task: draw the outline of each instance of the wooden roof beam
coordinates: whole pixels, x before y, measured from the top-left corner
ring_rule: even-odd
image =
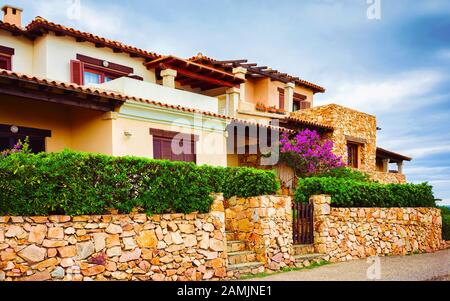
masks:
[[[220,86],[231,87],[235,87],[236,85],[230,82],[221,80],[219,79],[212,78],[204,75],[189,71],[178,67],[167,65],[165,63],[161,63],[160,66],[163,69],[171,69],[176,70],[178,74],[195,79],[196,79],[213,84]]]
[[[249,61],[246,59],[241,59],[237,60],[230,60],[216,61],[213,63],[222,64],[227,64],[242,63],[246,63]]]

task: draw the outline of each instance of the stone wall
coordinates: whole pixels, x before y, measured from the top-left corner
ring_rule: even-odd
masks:
[[[435,208],[336,208],[330,207],[331,197],[324,195],[312,196],[310,200],[314,205],[314,238],[316,251],[330,256],[330,262],[343,261],[377,255],[403,255],[418,252],[430,252],[445,248],[445,243],[441,237],[442,222],[440,210]]]
[[[347,162],[347,141],[353,139],[360,140],[361,146],[360,145],[359,156],[360,161],[359,168],[363,171],[372,171],[376,170],[376,117],[372,115],[357,111],[349,108],[334,104],[320,106],[291,113],[291,117],[332,127],[334,130],[323,138],[334,141],[333,153],[343,158],[344,162]]]
[[[226,264],[226,244],[223,201],[222,195],[216,195],[210,214],[167,214],[148,217],[144,214],[87,216],[11,217],[0,217],[0,280],[174,280],[197,280],[220,279],[227,277]]]
[[[371,172],[367,172],[372,180],[385,184],[402,184],[406,183],[406,178],[404,174],[396,173],[390,173],[375,171]]]
[[[225,221],[227,232],[234,233],[234,239],[245,241],[249,249],[255,251],[258,261],[264,262],[267,269],[276,270],[294,263],[294,259],[292,255],[292,215],[291,198],[288,196],[260,196],[246,199],[242,198],[231,198],[225,202]]]

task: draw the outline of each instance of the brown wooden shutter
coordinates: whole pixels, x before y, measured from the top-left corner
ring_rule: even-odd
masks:
[[[279,108],[281,109],[285,109],[284,98],[284,90],[279,90]]]
[[[71,78],[71,82],[79,85],[83,85],[84,83],[84,65],[82,62],[74,60],[71,60],[70,65]]]
[[[156,159],[162,159],[161,143],[161,139],[157,137],[153,137],[153,158]]]

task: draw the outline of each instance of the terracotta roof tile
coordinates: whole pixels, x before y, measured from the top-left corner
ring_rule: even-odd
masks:
[[[313,126],[326,129],[332,130],[335,128],[330,125],[323,124],[309,119],[307,117],[299,116],[294,116],[293,115],[286,117],[285,120],[290,121],[296,122],[301,124]]]
[[[37,17],[23,29],[11,24],[0,21],[0,29],[7,30],[14,34],[26,36],[28,38],[33,39],[38,35],[42,34],[42,31],[53,31],[88,41],[93,43],[97,43],[105,47],[119,50],[132,55],[146,59],[151,60],[161,57],[161,55],[131,46],[112,40],[89,33],[80,31],[75,29],[51,22],[41,17]]]

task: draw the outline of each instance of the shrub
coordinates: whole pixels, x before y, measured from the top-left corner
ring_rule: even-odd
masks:
[[[442,215],[442,238],[445,240],[450,240],[450,215]]]
[[[294,197],[295,201],[300,202],[308,202],[310,196],[318,194],[328,194],[332,196],[332,205],[339,207],[435,207],[435,199],[432,191],[432,187],[426,183],[420,184],[382,184],[375,182],[364,182],[342,178],[311,177],[309,178],[300,179]]]
[[[442,221],[442,238],[445,240],[450,240],[450,208],[445,206],[439,206],[439,209],[441,209]]]
[[[190,163],[130,157],[120,157],[64,151],[59,153],[49,153],[33,154],[15,153],[0,159],[0,215],[44,215],[57,213],[73,215],[88,214],[102,214],[109,208],[114,208],[122,212],[129,212],[135,207],[140,207],[148,213],[165,213],[176,212],[180,213],[201,212],[208,212],[212,201],[211,192],[223,192],[225,197],[237,196],[244,197],[276,193],[279,186],[274,172],[245,168],[232,168],[201,166]]]
[[[371,181],[368,174],[362,172],[358,170],[353,169],[346,167],[338,167],[322,173],[317,173],[310,176],[315,177],[323,177],[342,178],[352,180],[365,182],[369,182]]]

